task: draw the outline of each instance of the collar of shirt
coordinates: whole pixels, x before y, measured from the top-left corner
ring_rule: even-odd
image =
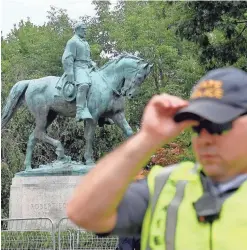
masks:
[[[195,168],[198,172],[199,171],[204,189],[206,186],[208,190],[216,195],[221,195],[228,192],[228,191],[236,189],[240,187],[243,182],[247,181],[247,172],[246,174],[242,174],[235,177],[230,180],[223,182],[214,182],[208,177],[204,174],[202,166],[198,163],[196,163]]]
[[[230,190],[233,189],[237,189],[243,182],[247,181],[247,174],[243,174],[238,176],[237,176],[230,180],[226,182],[220,183],[214,183],[214,185],[217,189],[219,194],[221,194],[225,193]]]

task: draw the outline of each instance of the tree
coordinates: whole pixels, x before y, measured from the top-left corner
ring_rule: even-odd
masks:
[[[111,16],[110,12],[110,8],[111,4],[110,1],[101,1],[95,0],[91,3],[95,5],[96,15],[94,19],[94,23],[92,26],[92,30],[94,30],[95,38],[95,42],[97,42],[105,53],[111,53],[112,51],[112,46],[110,42],[109,35],[109,28],[110,16]]]
[[[185,19],[179,20],[177,28],[177,33],[180,37],[197,43],[200,47],[200,60],[202,64],[204,64],[207,70],[219,67],[232,65],[247,70],[247,56],[246,58],[247,50],[247,2],[241,1],[226,1],[228,2],[212,1],[202,2],[189,2],[184,4],[185,9],[190,15]]]
[[[9,209],[9,196],[10,190],[11,180],[13,176],[12,172],[10,170],[8,165],[3,163],[2,165],[1,163],[1,214],[2,218],[6,218],[8,217]]]

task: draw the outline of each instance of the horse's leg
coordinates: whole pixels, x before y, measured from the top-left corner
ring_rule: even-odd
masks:
[[[133,135],[133,131],[126,119],[124,112],[118,112],[111,116],[111,117],[116,125],[120,127],[126,137],[129,137]]]
[[[25,169],[25,171],[31,170],[32,169],[31,164],[32,158],[32,154],[37,141],[36,137],[35,139],[34,131],[30,134],[29,139],[27,145],[26,155],[24,163]],[[46,128],[46,130],[53,121],[56,118],[57,114],[56,112],[50,110],[48,114]]]
[[[65,157],[64,153],[64,149],[61,142],[52,138],[51,137],[47,135],[46,130],[48,122],[47,117],[48,119],[48,115],[47,112],[44,112],[40,111],[38,115],[36,117],[36,126],[34,131],[34,135],[36,139],[38,139],[42,141],[50,144],[56,148],[57,159],[60,160],[64,159]]]
[[[36,139],[34,135],[34,131],[30,134],[29,139],[27,145],[26,154],[24,163],[25,169],[25,171],[31,170],[32,169],[31,165],[32,155],[36,142]]]
[[[87,119],[86,121],[85,119],[84,133],[84,137],[86,141],[85,151],[84,156],[85,162],[86,160],[86,165],[89,165],[94,163],[95,162],[93,156],[93,142],[96,126],[97,123],[93,120],[91,120]]]

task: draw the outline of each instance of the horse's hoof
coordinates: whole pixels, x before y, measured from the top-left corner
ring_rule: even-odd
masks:
[[[91,159],[90,160],[86,160],[86,165],[94,165],[95,163],[95,161]]]
[[[57,158],[57,161],[66,162],[70,162],[71,161],[71,157],[66,155],[65,155],[62,157]]]
[[[26,165],[25,172],[33,170],[32,169],[31,164],[30,166],[28,165],[27,167]]]
[[[64,155],[64,156],[63,160],[67,162],[70,162],[71,160],[71,156]]]

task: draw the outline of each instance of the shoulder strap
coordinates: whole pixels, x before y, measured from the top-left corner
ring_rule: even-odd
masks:
[[[169,178],[170,175],[174,169],[180,166],[180,164],[175,164],[167,167],[163,167],[165,168],[160,171],[160,172],[155,178],[155,187],[154,189],[155,191],[152,198],[152,215],[155,209],[155,205],[157,204],[157,201],[162,190],[166,183]]]

